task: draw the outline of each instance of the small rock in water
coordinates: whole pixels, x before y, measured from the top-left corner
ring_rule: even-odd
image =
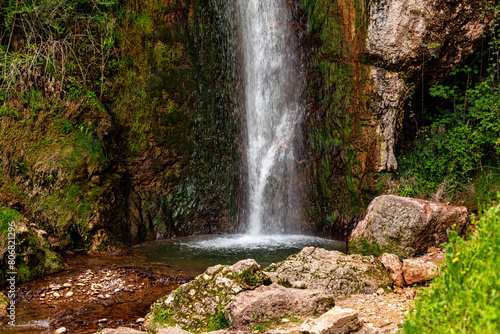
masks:
[[[58,292],[54,292],[53,296],[55,297],[53,298],[59,298],[61,296]]]
[[[70,297],[74,295],[74,292],[72,291],[68,291],[70,292],[67,292],[65,296],[68,297]]]
[[[81,283],[77,283],[78,286],[85,286],[85,284]]]
[[[99,293],[98,298],[102,299],[106,299],[106,297],[104,295],[100,294]]]
[[[98,322],[99,323],[103,323],[109,321],[105,318],[101,318],[103,319],[99,319]]]
[[[65,283],[64,282],[63,287],[67,288],[71,287],[71,284],[69,283]]]
[[[119,292],[122,290],[118,288],[113,291],[115,292]]]
[[[143,323],[145,320],[145,318],[138,318],[136,321],[136,323]]]
[[[105,298],[110,298],[112,296],[108,294],[107,295],[106,293]]]
[[[43,292],[40,296],[41,298],[45,298],[46,296],[45,292],[44,294]]]
[[[56,331],[56,333],[61,334],[66,332],[68,330],[64,327],[60,327],[62,328],[58,328]]]

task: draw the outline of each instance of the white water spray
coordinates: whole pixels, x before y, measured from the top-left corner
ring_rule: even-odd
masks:
[[[237,0],[238,14],[237,26],[240,32],[241,49],[244,67],[243,75],[244,99],[244,109],[246,114],[248,185],[248,233],[254,235],[298,232],[301,216],[301,193],[297,172],[297,146],[300,141],[300,123],[303,112],[301,97],[303,87],[300,72],[300,63],[297,37],[293,30],[293,22],[292,11],[288,0]]]

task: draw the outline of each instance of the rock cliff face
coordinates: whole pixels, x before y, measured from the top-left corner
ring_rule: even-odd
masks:
[[[369,20],[366,41],[366,52],[373,66],[370,73],[373,84],[372,123],[377,139],[377,155],[376,170],[381,171],[398,169],[394,151],[398,131],[410,87],[432,83],[448,74],[452,68],[461,64],[475,51],[485,33],[488,31],[487,24],[482,23],[480,16],[480,2],[473,0],[458,1],[452,0],[375,0],[370,2],[369,13]]]

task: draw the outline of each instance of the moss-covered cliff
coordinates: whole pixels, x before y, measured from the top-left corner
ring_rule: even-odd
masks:
[[[227,230],[234,215],[236,147],[230,80],[231,74],[229,28],[224,0],[146,1],[50,1],[3,2],[0,6],[1,15],[0,130],[0,205],[18,213],[26,222],[43,233],[43,248],[60,252],[81,247],[93,252],[112,251],[127,243],[185,234],[217,232]]]

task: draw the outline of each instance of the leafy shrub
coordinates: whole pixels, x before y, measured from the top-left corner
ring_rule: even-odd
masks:
[[[446,256],[441,276],[434,281],[431,286],[416,302],[414,309],[410,312],[408,321],[404,325],[404,334],[419,333],[500,333],[500,327],[500,204],[489,209],[486,213],[475,225],[477,229],[477,234],[470,237],[470,240],[466,241],[459,237],[457,231],[450,232]]]

